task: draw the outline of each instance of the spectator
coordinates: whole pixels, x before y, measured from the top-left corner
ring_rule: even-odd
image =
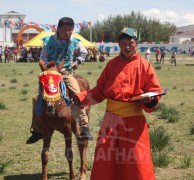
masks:
[[[21,47],[20,50],[20,55],[19,62],[27,62],[27,49],[25,47]]]
[[[4,48],[4,55],[5,59],[4,63],[9,62],[9,50],[7,46]]]
[[[161,55],[160,62],[161,65],[162,59],[164,64],[164,60],[166,52],[165,51],[163,47],[160,52]]]
[[[2,46],[0,46],[0,63],[2,63],[2,55],[3,53]]]
[[[150,61],[150,55],[151,53],[149,47],[146,47],[145,54],[145,59],[149,61]]]
[[[156,62],[159,63],[159,60],[160,50],[157,46],[155,49],[156,56],[155,54],[156,60]]]
[[[27,53],[27,62],[34,62],[34,60],[32,56],[32,51],[30,49]]]
[[[18,50],[17,47],[14,49],[14,61],[17,61]]]
[[[173,62],[176,67],[176,52],[177,51],[173,50],[171,58],[171,65],[173,65]]]
[[[99,59],[100,62],[104,62],[105,60],[105,59],[104,55],[100,54]]]

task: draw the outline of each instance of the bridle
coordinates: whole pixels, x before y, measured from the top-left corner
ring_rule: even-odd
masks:
[[[46,106],[45,111],[48,116],[54,116],[56,112],[56,106],[55,102],[47,101],[46,102]]]
[[[64,99],[59,99],[61,100],[53,101],[54,102],[44,100],[45,104],[45,111],[46,115],[50,116],[51,117],[55,116],[57,107],[59,105],[68,106]]]
[[[43,71],[39,76],[39,80],[41,87],[42,91],[41,94],[42,92],[43,105],[45,113],[49,116],[55,116],[56,112],[57,106],[62,104],[66,106],[67,105],[64,99],[60,88],[62,83],[63,79],[62,75],[56,71]]]

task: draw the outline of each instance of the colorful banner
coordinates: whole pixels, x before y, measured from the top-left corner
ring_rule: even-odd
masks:
[[[80,29],[84,29],[89,27],[90,26],[91,28],[91,22],[89,22],[83,21],[82,23],[78,23],[78,24],[80,28]]]
[[[21,21],[20,17],[18,22],[14,22],[9,20],[5,20],[4,22],[5,26],[10,28],[13,29],[11,28],[16,28],[20,29],[24,26],[29,25],[35,25],[40,27],[45,31],[55,31],[57,30],[57,26],[55,25],[44,24],[40,24],[36,22],[31,22],[27,23],[22,20]],[[80,23],[75,23],[76,28],[81,29],[83,29],[88,28],[92,26],[91,22],[82,21],[84,22]]]

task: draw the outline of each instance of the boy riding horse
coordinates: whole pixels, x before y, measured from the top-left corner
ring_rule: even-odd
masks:
[[[63,75],[63,79],[67,86],[70,92],[71,97],[80,92],[80,89],[78,83],[73,74],[73,70],[77,69],[78,62],[83,62],[87,54],[86,48],[80,44],[80,40],[72,37],[72,35],[74,28],[74,20],[68,17],[64,17],[59,20],[56,34],[43,39],[44,44],[40,58],[44,61],[45,66],[49,61],[54,61],[58,65],[63,59],[65,62],[63,67],[61,70],[61,74]],[[86,114],[86,108],[81,109],[76,106],[73,106],[72,111],[75,121],[79,122],[81,133],[76,135],[82,139],[91,140],[92,138],[89,130],[88,117]],[[31,129],[32,136],[26,141],[27,144],[31,144],[36,142],[40,139],[42,139],[42,120],[40,115],[35,111],[35,107],[37,103],[37,97],[33,99],[33,113]]]

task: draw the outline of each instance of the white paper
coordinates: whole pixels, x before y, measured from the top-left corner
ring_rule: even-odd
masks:
[[[149,92],[147,93],[139,95],[142,96],[148,96],[150,97],[155,96],[160,94],[156,92]]]

